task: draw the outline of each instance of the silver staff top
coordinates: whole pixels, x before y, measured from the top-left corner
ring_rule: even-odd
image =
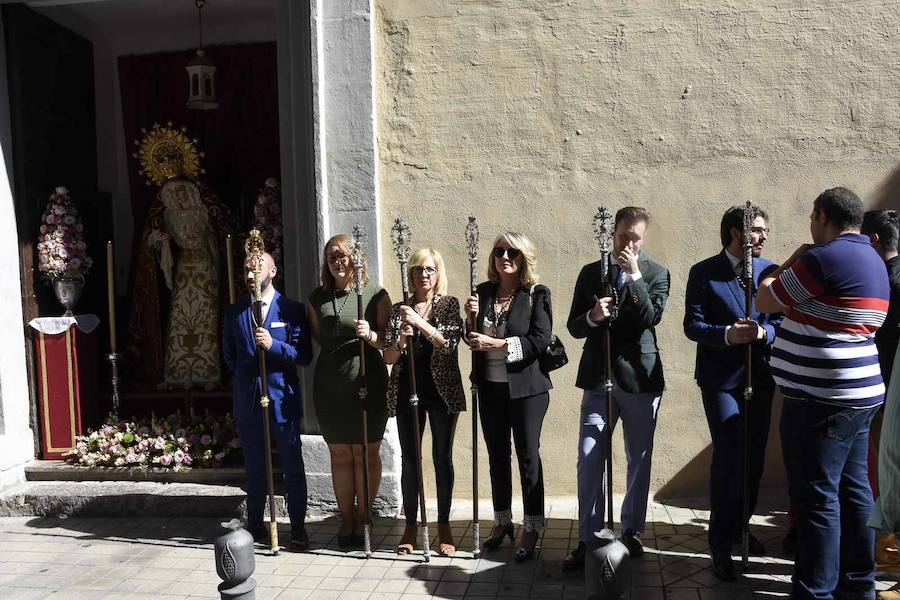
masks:
[[[613,216],[606,208],[601,206],[593,218],[592,223],[595,240],[597,241],[602,261],[601,271],[605,279],[609,266],[606,258],[610,253],[612,246],[613,222]]]
[[[355,281],[356,294],[362,295],[362,270],[366,254],[365,250],[366,238],[366,234],[361,226],[357,223],[352,230],[350,247],[351,253],[351,258],[354,265],[356,283]]]
[[[743,213],[743,230],[744,242],[743,246],[744,252],[743,262],[744,276],[750,282],[753,278],[752,247],[752,229],[754,218],[754,211],[750,200],[747,200]]]
[[[395,218],[394,224],[391,229],[390,235],[394,252],[398,260],[403,264],[408,262],[411,251],[410,247],[411,239],[411,233],[410,228],[401,215]]]
[[[466,244],[467,250],[470,260],[477,262],[477,258],[479,247],[479,229],[475,216],[469,216],[465,230]]]

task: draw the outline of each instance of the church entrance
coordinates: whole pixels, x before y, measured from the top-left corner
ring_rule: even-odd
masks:
[[[121,418],[192,414],[224,419],[231,408],[231,380],[222,362],[219,334],[223,309],[243,292],[243,242],[250,227],[259,227],[282,275],[276,286],[285,290],[284,272],[293,285],[305,276],[297,259],[285,256],[283,241],[282,154],[279,91],[286,83],[279,75],[277,0],[130,0],[107,2],[67,0],[4,5],[3,18],[8,72],[14,192],[25,323],[63,313],[58,294],[49,283],[45,246],[38,246],[57,227],[47,198],[63,188],[77,210],[77,227],[93,265],[81,264],[84,286],[74,311],[79,333],[76,386],[85,429],[98,427],[115,407]],[[40,364],[36,326],[24,328],[33,431],[40,432],[42,373],[54,369]],[[97,315],[100,325],[91,328],[84,315]],[[116,363],[118,382],[111,382],[111,361]]]

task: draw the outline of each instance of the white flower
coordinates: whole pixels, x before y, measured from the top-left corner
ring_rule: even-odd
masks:
[[[59,186],[54,189],[55,194],[62,195],[64,196],[69,194],[69,192],[67,188],[63,186]]]

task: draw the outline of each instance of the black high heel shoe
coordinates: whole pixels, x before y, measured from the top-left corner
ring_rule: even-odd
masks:
[[[539,533],[536,531],[524,531],[520,539],[520,545],[514,549],[515,562],[522,562],[531,559],[534,555],[537,542],[539,538]]]
[[[495,525],[492,530],[489,538],[484,541],[483,545],[483,549],[494,550],[500,547],[503,541],[504,537],[509,537],[511,543],[514,541],[514,530],[512,522],[504,525]]]

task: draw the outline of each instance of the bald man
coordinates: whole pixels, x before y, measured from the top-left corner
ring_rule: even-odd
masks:
[[[307,366],[312,358],[311,338],[304,305],[279,293],[272,284],[277,270],[271,255],[264,254],[261,276],[261,303],[262,323],[255,322],[252,293],[245,294],[225,311],[223,320],[222,345],[225,362],[233,374],[233,412],[244,453],[247,501],[247,528],[257,541],[265,542],[269,536],[262,522],[266,496],[265,453],[270,450],[264,444],[262,408],[259,403],[261,392],[258,352],[264,352],[270,402],[268,411],[271,435],[276,443],[283,471],[288,511],[291,523],[290,549],[304,552],[309,544],[304,525],[307,501],[307,488],[300,444],[300,423],[302,416],[302,405],[297,365]],[[245,263],[245,278],[248,290],[252,290],[255,279],[253,263]]]

